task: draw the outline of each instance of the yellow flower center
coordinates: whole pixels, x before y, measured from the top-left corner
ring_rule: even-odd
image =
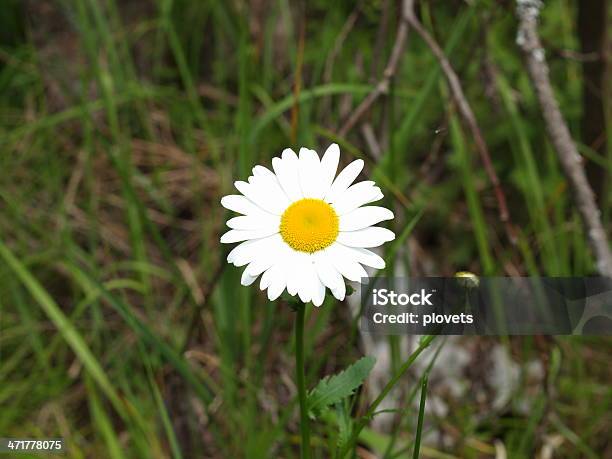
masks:
[[[281,216],[280,233],[283,239],[289,246],[298,251],[312,253],[326,248],[335,241],[339,232],[339,219],[333,208],[327,203],[320,199],[305,198],[291,204]]]

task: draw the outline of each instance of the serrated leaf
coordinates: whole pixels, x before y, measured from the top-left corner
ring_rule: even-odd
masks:
[[[332,376],[323,378],[309,394],[308,399],[309,415],[314,418],[323,409],[339,402],[345,398],[353,394],[356,389],[361,386],[373,367],[376,359],[370,356],[367,356],[360,359],[356,362],[348,367],[344,371]]]
[[[352,421],[349,414],[348,407],[346,403],[342,404],[335,404],[336,412],[336,420],[338,429],[338,433],[337,446],[338,450],[342,450],[347,444],[351,434],[352,428]]]

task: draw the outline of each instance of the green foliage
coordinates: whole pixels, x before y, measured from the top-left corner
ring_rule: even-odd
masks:
[[[365,356],[349,366],[338,374],[322,378],[314,388],[309,392],[307,400],[310,416],[314,419],[318,416],[321,411],[328,407],[339,403],[344,399],[352,395],[357,388],[361,386],[374,366],[376,359],[370,356]]]
[[[343,164],[355,158],[366,159],[365,175],[378,182],[397,218],[390,224],[398,238],[383,249],[388,273],[449,274],[466,269],[481,275],[589,275],[594,267],[580,220],[542,123],[541,114],[517,46],[513,3],[490,1],[416,2],[425,26],[450,58],[483,133],[519,236],[515,246],[507,240],[497,213],[492,187],[434,56],[411,31],[392,85],[349,134],[339,135],[339,129],[381,77],[398,29],[398,2],[371,0],[356,2],[241,2],[170,0],[59,0],[23,2],[7,0],[0,16],[0,421],[3,437],[66,437],[69,458],[296,457],[296,402],[292,396],[294,311],[268,302],[257,286],[241,287],[239,270],[227,265],[219,241],[227,214],[218,201],[259,162],[269,167],[271,158],[288,146],[305,145],[320,150],[333,140],[341,145]],[[324,379],[311,393],[315,456],[328,458],[338,451],[355,456],[357,443],[384,458],[410,455],[422,417],[421,455],[433,457],[479,457],[496,455],[494,444],[504,444],[508,457],[535,457],[561,437],[555,457],[595,457],[606,453],[610,426],[610,342],[604,338],[516,339],[509,344],[516,362],[544,361],[546,382],[534,386],[525,374],[504,411],[489,410],[469,397],[487,371],[480,359],[470,367],[477,379],[464,396],[451,400],[448,417],[418,416],[412,403],[419,396],[418,355],[403,363],[397,339],[390,344],[393,366],[411,370],[390,384],[402,394],[389,434],[370,428],[380,400],[369,400],[358,389],[372,366],[371,358],[361,359],[341,373]],[[611,152],[582,138],[582,57],[577,27],[578,2],[547,1],[540,27],[555,93],[587,165],[612,172]],[[305,330],[307,382],[338,371],[363,356],[358,313],[328,297],[322,308],[308,310]],[[427,429],[451,432],[458,442],[446,449],[428,442]],[[600,137],[610,139],[610,97],[601,99],[609,119]],[[606,229],[612,215],[603,193],[601,208]],[[470,350],[490,347],[489,340],[468,341]],[[298,41],[305,20],[303,54]],[[431,377],[428,399],[437,392]]]
[[[347,401],[346,400],[342,403],[338,403],[335,405],[336,423],[338,431],[336,446],[339,451],[345,448],[349,441],[352,430],[353,422],[351,418]]]

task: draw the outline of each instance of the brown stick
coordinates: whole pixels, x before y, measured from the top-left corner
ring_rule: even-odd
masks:
[[[609,2],[605,0],[578,1],[578,26],[577,33],[580,38],[581,46],[580,54],[583,79],[582,88],[582,99],[583,113],[580,125],[582,141],[600,154],[605,157],[608,150],[606,134],[606,70],[608,58],[606,51],[606,27],[609,23],[608,8]],[[606,183],[606,169],[591,161],[586,163],[585,170],[587,178],[598,200],[600,206],[606,205],[605,192],[612,189]]]
[[[550,140],[554,147],[572,192],[592,250],[595,257],[598,272],[604,276],[612,277],[612,256],[607,238],[600,217],[600,212],[595,203],[595,197],[586,177],[580,156],[556,101],[549,79],[549,71],[537,29],[539,13],[542,3],[538,0],[517,0],[517,14],[519,21],[519,26],[517,42],[525,54],[527,69],[536,93],[542,112]]]
[[[294,145],[297,141],[299,114],[299,96],[301,91],[302,73],[305,37],[305,17],[304,15],[300,25],[296,69],[293,92],[294,98],[294,103],[291,112],[291,140]]]
[[[391,80],[395,74],[402,55],[404,50],[408,33],[408,24],[403,20],[399,21],[398,29],[392,51],[382,76],[376,85],[374,89],[359,105],[338,132],[339,136],[344,137],[369,110],[380,96],[388,93]],[[402,1],[402,14],[404,18],[408,8],[409,0]]]
[[[408,8],[405,19],[419,35],[427,45],[436,58],[447,80],[452,96],[461,116],[471,132],[486,172],[493,186],[498,206],[499,218],[504,223],[509,240],[514,243],[516,239],[515,233],[509,222],[509,214],[504,193],[501,187],[499,179],[492,164],[489,151],[474,114],[465,96],[459,79],[457,75],[442,49],[435,40],[424,28],[414,13],[414,0],[408,0]]]

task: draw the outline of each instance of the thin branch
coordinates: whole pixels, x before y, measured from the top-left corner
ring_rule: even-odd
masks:
[[[181,354],[187,351],[191,343],[192,338],[193,338],[202,322],[201,317],[202,311],[208,307],[215,287],[220,280],[223,273],[227,265],[225,261],[227,257],[227,251],[223,250],[221,254],[220,262],[212,276],[209,286],[205,294],[200,303],[195,306],[192,313],[184,340],[181,347]]]
[[[359,105],[338,132],[339,136],[344,137],[371,108],[380,96],[387,94],[389,90],[390,83],[397,70],[402,55],[404,50],[408,33],[408,25],[405,20],[400,20],[395,40],[392,51],[382,76],[375,87]],[[409,4],[409,0],[402,1],[402,16],[405,17]]]
[[[375,133],[371,123],[367,122],[361,124],[361,132],[371,153],[371,156],[377,160],[381,158],[382,154],[382,150]]]
[[[305,38],[305,15],[300,22],[299,37],[297,56],[296,70],[293,89],[294,101],[291,112],[291,139],[294,144],[297,142],[299,115],[300,104],[299,106],[299,96],[301,91],[302,79],[302,73]]]
[[[527,69],[536,93],[542,112],[550,140],[556,151],[575,200],[581,218],[587,233],[588,240],[596,260],[597,269],[600,274],[612,278],[612,256],[605,232],[600,217],[601,213],[597,207],[594,194],[587,180],[580,156],[556,100],[550,83],[548,67],[546,63],[544,51],[538,33],[537,27],[539,14],[542,3],[538,0],[517,0],[517,14],[519,21],[519,26],[517,42],[522,49],[526,59]]]
[[[443,50],[434,39],[425,29],[419,21],[414,12],[414,0],[407,0],[408,8],[405,19],[419,35],[427,45],[436,58],[446,78],[454,101],[461,116],[471,132],[486,172],[493,187],[497,202],[500,221],[504,222],[509,241],[514,243],[516,239],[514,231],[509,222],[509,214],[504,193],[501,187],[499,179],[492,164],[489,151],[474,114],[465,96],[459,79]]]
[[[361,13],[361,6],[362,2],[359,1],[352,12],[347,19],[335,40],[334,44],[325,61],[323,76],[323,82],[328,83],[332,82],[333,71],[336,60],[344,45],[350,33],[353,29],[358,18]],[[325,116],[329,120],[329,114],[332,113],[331,107],[332,97],[328,97],[324,99],[319,112],[322,118]]]
[[[372,82],[375,82],[379,72],[380,60],[384,55],[384,48],[388,30],[389,21],[391,14],[391,12],[394,8],[394,4],[392,4],[391,0],[383,0],[381,7],[382,15],[378,28],[373,51],[370,73],[372,76]]]
[[[347,19],[335,41],[331,51],[328,55],[325,62],[323,76],[323,80],[328,84],[332,79],[333,70],[335,61],[343,46],[349,34],[353,28],[360,14],[359,4],[352,12]]]

